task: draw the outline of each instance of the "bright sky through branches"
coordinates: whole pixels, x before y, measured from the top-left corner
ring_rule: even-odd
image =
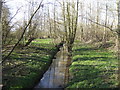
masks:
[[[23,20],[24,16],[24,14],[28,12],[26,8],[27,8],[27,5],[30,0],[12,0],[10,1],[6,0],[9,2],[6,3],[10,9],[11,14],[14,15],[18,8],[22,7],[20,11],[17,15],[14,20],[14,22],[19,20]],[[102,8],[105,9],[105,8],[106,2],[109,6],[110,7],[116,9],[117,8],[116,4],[117,0],[78,0],[84,3],[84,9],[85,7],[88,12],[89,10],[89,5],[91,4],[93,8],[96,8],[96,4],[97,2],[101,3],[101,5],[103,4],[103,6],[101,6]],[[42,3],[48,3],[48,1],[51,3],[54,3],[55,0],[50,0],[43,0],[44,2]],[[104,11],[106,10],[104,10],[102,14],[101,16],[103,20],[105,18],[105,14]],[[40,2],[41,0],[32,0],[35,1]],[[62,1],[63,1],[63,0],[56,0],[56,1],[60,1],[58,2]],[[64,0],[65,1],[67,2],[68,1],[72,1],[70,0]],[[48,7],[52,10],[52,6]],[[111,17],[112,19],[112,16]]]

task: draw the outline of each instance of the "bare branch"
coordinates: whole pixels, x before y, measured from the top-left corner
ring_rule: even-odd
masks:
[[[23,32],[20,38],[14,46],[7,56],[3,58],[2,64],[7,58],[8,58],[17,46],[22,39],[26,31],[32,20],[35,15],[40,8],[42,4],[43,0],[42,0],[39,5],[38,7],[33,14],[28,22],[28,23],[23,30]]]
[[[23,6],[22,6],[19,8],[18,9],[15,14],[11,17],[7,24],[9,24],[12,20],[18,13],[19,11]]]
[[[113,32],[117,32],[116,31],[112,29],[112,28],[105,25],[99,23],[88,18],[84,17],[81,15],[78,16],[82,17],[83,17],[83,18],[88,20],[100,26],[102,26],[106,28],[107,28]]]

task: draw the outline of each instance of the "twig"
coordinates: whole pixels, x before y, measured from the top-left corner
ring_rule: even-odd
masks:
[[[25,32],[30,24],[33,18],[37,12],[40,8],[42,4],[43,0],[42,0],[39,5],[38,7],[33,14],[28,22],[28,23],[24,29],[23,28],[23,32],[20,38],[14,46],[7,56],[3,58],[2,63],[8,58],[17,46],[22,39],[25,33]]]
[[[107,26],[94,21],[88,18],[84,17],[81,15],[78,16],[82,17],[83,17],[83,18],[88,20],[96,24],[104,27],[107,28],[113,32],[116,32],[116,30],[114,30],[111,28]]]

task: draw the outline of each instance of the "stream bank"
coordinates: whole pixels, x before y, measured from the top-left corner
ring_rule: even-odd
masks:
[[[56,52],[59,52],[61,47],[63,47],[63,42],[62,42],[55,46],[56,48],[53,52],[52,57],[51,55],[50,60],[43,68],[41,72],[40,70],[40,75],[38,79],[34,85],[34,86],[31,90],[35,89],[34,88],[42,78],[45,73],[49,68],[52,63],[54,58],[57,58],[54,56],[58,53]]]
[[[27,47],[23,49],[17,48],[16,49],[11,55],[9,58],[9,60],[4,63],[2,67],[3,87],[2,89],[7,90],[16,90],[16,87],[18,90],[25,89],[29,89],[29,90],[34,88],[34,87],[39,81],[42,77],[43,75],[47,70],[52,62],[53,57],[54,57],[59,50],[59,46],[57,45],[55,48],[55,44],[51,42],[53,40],[49,39],[38,39],[34,41],[33,41],[30,46]]]
[[[39,83],[36,85],[34,90],[38,89],[39,87],[39,89],[42,88],[58,88],[63,89],[65,86],[65,79],[66,77],[65,76],[66,72],[65,74],[66,68],[66,66],[68,57],[67,53],[68,55],[66,48],[66,47],[64,44],[62,48],[61,46],[59,53],[58,51],[56,55],[55,54],[55,59],[53,59],[51,66],[49,68],[43,76]]]

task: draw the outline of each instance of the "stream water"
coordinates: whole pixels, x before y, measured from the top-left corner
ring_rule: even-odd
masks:
[[[67,55],[67,51],[65,47],[65,46],[64,44],[62,48],[60,48],[60,51],[56,54],[55,58],[57,59],[53,59],[53,61],[51,65],[47,71],[43,76],[43,77],[35,88],[35,89],[38,88],[64,88],[65,82],[65,77],[66,65],[68,56]]]

